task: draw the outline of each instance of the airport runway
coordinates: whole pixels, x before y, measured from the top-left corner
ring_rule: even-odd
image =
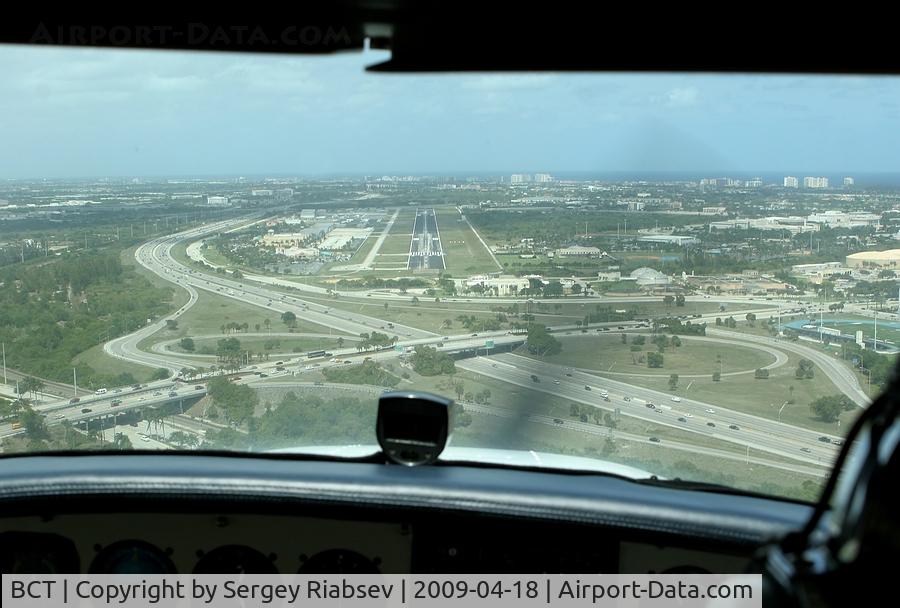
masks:
[[[443,270],[445,267],[438,225],[434,209],[417,209],[411,241],[408,265],[409,270]]]

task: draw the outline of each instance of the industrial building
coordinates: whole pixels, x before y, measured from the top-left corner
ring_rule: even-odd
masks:
[[[900,262],[900,249],[892,249],[883,251],[868,251],[851,254],[846,257],[846,266],[853,268],[866,266],[875,267],[888,267],[892,268],[897,267]]]
[[[598,247],[572,245],[568,247],[557,249],[555,253],[557,257],[600,257],[603,253]]]
[[[657,235],[651,235],[643,236],[638,239],[639,242],[674,245],[683,246],[696,245],[700,243],[698,238],[690,236],[672,235],[659,234]]]

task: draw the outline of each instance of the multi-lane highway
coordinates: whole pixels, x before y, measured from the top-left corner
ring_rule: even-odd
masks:
[[[777,455],[816,464],[830,464],[838,452],[838,446],[818,440],[823,434],[719,406],[681,397],[675,402],[670,394],[601,377],[589,371],[555,365],[512,354],[502,354],[487,358],[480,357],[459,362],[458,367],[528,389],[563,397],[569,400],[610,411],[618,409],[620,414],[655,425],[661,425],[710,439],[719,440]],[[601,395],[604,390],[607,394],[606,399]]]
[[[746,458],[776,463],[772,456],[791,459],[800,467],[829,466],[838,450],[836,444],[819,441],[819,433],[694,400],[675,402],[665,393],[636,387],[622,380],[603,379],[588,370],[569,369],[510,354],[461,360],[459,367],[513,385],[563,397],[574,402],[618,411],[636,421],[673,428],[702,438],[695,451],[715,449],[708,446],[722,441],[754,450]],[[281,313],[291,311],[300,318],[354,337],[374,330],[399,336],[401,348],[427,343],[449,352],[474,349],[480,356],[498,352],[486,349],[486,340],[493,340],[495,348],[523,343],[524,337],[504,331],[447,336],[332,307],[303,297],[304,286],[271,277],[246,276],[242,281],[189,268],[172,257],[171,249],[179,243],[239,227],[241,220],[228,220],[149,241],[136,249],[136,261],[152,272],[188,291],[188,301],[177,311],[126,336],[109,341],[104,347],[111,356],[145,365],[173,370],[196,367],[199,357],[167,351],[163,345],[147,350],[140,343],[196,304],[202,291]],[[868,402],[853,373],[840,362],[808,346],[770,338],[709,328],[707,340],[761,349],[774,357],[768,368],[785,364],[785,350],[807,357],[820,366],[843,392],[862,405]],[[169,396],[170,380],[121,396],[122,403],[113,407],[114,394],[92,397],[74,405],[63,400],[42,408],[50,423],[83,421],[101,414],[164,404],[183,395]],[[417,214],[419,245],[425,251],[440,252],[440,239],[432,210]],[[303,361],[294,358],[289,371],[275,372],[275,362],[255,366],[257,375],[246,376],[244,382],[261,382],[265,376],[291,375],[289,382],[299,381],[306,370]],[[399,354],[393,350],[361,355],[352,347],[333,351],[335,359],[370,356],[378,360],[392,359]],[[767,303],[755,311],[758,318],[777,315],[780,302]],[[409,298],[389,292],[347,293],[351,297]],[[634,298],[598,298],[591,296],[583,301],[634,302]],[[576,326],[552,327],[555,332],[580,332]],[[599,324],[617,326],[633,332],[637,323]],[[287,293],[270,288],[267,282],[277,282],[281,288],[293,288]],[[709,321],[723,313],[706,313],[696,321]],[[319,366],[344,365],[341,361],[321,360]],[[192,397],[205,395],[205,388],[193,389]],[[608,401],[600,397],[601,387],[609,392]],[[583,423],[562,420],[563,426]],[[443,301],[464,301],[470,298],[452,298]],[[681,450],[690,442],[676,442]],[[747,299],[721,299],[746,303]],[[648,401],[657,405],[652,409],[647,407]],[[11,431],[0,428],[0,436]],[[494,297],[491,302],[506,301]],[[690,299],[707,299],[701,295]]]

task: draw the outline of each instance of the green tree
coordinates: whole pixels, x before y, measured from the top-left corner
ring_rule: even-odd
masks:
[[[718,371],[716,371],[712,373],[712,378],[713,382],[719,382],[721,379],[721,373]]]
[[[662,353],[658,352],[647,352],[647,363],[649,368],[662,368],[664,363],[664,357]]]
[[[827,396],[818,398],[810,403],[810,410],[824,422],[835,422],[846,408],[850,400],[845,395],[837,395],[833,396]],[[852,402],[848,405],[852,408]]]
[[[24,406],[19,415],[19,420],[22,424],[26,435],[30,440],[39,441],[50,439],[50,434],[43,416],[35,411],[29,406]]]
[[[165,368],[157,368],[151,375],[150,380],[162,380],[166,379],[170,377],[170,371]]]
[[[256,392],[248,386],[237,385],[222,377],[215,377],[208,382],[208,393],[214,405],[223,412],[229,422],[240,425],[248,420],[252,415],[259,401]]]
[[[757,368],[755,371],[755,379],[769,379],[769,370],[765,368]]]
[[[108,445],[109,449],[122,451],[127,450],[133,450],[133,445],[131,441],[125,434],[121,433],[116,433],[114,437],[113,442]]]
[[[562,344],[553,336],[548,332],[546,327],[542,325],[531,323],[528,328],[528,332],[526,342],[526,347],[529,352],[540,357],[558,354],[562,351]]]
[[[798,379],[812,379],[814,376],[814,365],[812,361],[807,359],[801,359],[798,364],[798,366],[795,371],[795,377]]]
[[[195,344],[193,339],[189,337],[185,337],[180,340],[180,347],[184,350],[192,353],[195,349]]]
[[[296,323],[297,319],[296,314],[290,311],[287,311],[281,314],[281,319],[288,327],[292,328],[296,327]]]
[[[678,374],[671,374],[668,381],[669,390],[673,391],[677,389],[679,378]]]
[[[452,358],[445,353],[439,351],[435,348],[421,345],[415,347],[414,351],[410,358],[410,361],[415,371],[424,376],[431,376],[443,374],[453,374],[455,371],[455,364]]]
[[[460,381],[455,381],[453,387],[454,391],[456,394],[458,400],[461,399],[465,392],[464,382]]]
[[[757,318],[755,314],[751,312],[746,314],[745,317],[746,320],[751,327],[755,326],[756,318]]]

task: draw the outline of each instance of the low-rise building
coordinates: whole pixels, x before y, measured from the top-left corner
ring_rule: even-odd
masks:
[[[688,236],[665,234],[657,234],[639,237],[638,241],[641,242],[661,244],[666,244],[682,246],[695,245],[700,243],[699,239],[692,236]]]
[[[557,249],[555,252],[556,256],[563,257],[599,257],[602,255],[602,251],[598,247],[573,245],[568,247]]]
[[[524,277],[501,276],[497,277],[492,277],[481,275],[470,277],[464,281],[466,287],[471,288],[480,285],[486,289],[496,289],[499,296],[505,296],[514,295],[521,291],[527,289],[530,285],[529,279]]]
[[[702,207],[701,213],[705,215],[725,215],[727,212],[727,208],[723,206],[713,206],[709,207]]]

